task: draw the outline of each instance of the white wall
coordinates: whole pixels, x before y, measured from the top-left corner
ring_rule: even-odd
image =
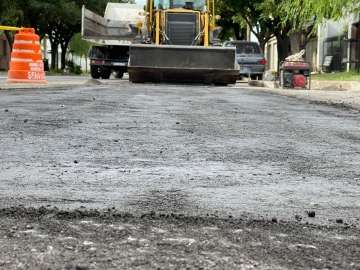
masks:
[[[42,55],[43,59],[48,59],[49,67],[51,66],[51,47],[49,39],[46,37],[45,36],[41,42],[42,48]],[[70,54],[72,53],[67,53],[66,59],[71,60],[73,60],[75,64],[80,65],[83,72],[89,71],[89,61],[87,61],[88,63],[88,65],[86,65],[86,61],[85,57],[81,57],[83,58]],[[58,51],[58,68],[62,67],[61,66],[61,58],[60,60],[61,50],[59,46]]]
[[[324,40],[328,38],[340,36],[347,32],[348,32],[348,38],[352,38],[355,34],[354,30],[352,26],[355,23],[359,21],[359,16],[354,14],[349,14],[343,19],[338,21],[328,20],[319,25],[318,30],[318,45],[317,43],[318,51],[317,56],[318,70],[320,70],[324,60],[323,57],[323,46]]]

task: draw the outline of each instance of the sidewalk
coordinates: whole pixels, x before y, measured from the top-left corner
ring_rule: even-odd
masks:
[[[341,91],[359,91],[360,89],[360,82],[354,81],[329,81],[311,80],[310,83],[310,90],[320,90]],[[278,81],[264,81],[266,80],[261,81],[251,80],[252,81],[248,81],[249,85],[265,87],[270,88],[279,88]]]
[[[285,88],[283,89],[278,87],[278,83],[271,81],[248,81],[249,86],[257,87],[257,90],[270,92],[278,94],[292,97],[307,100],[311,102],[324,104],[332,106],[347,108],[351,111],[355,113],[360,113],[360,82],[344,81],[318,81],[312,80],[310,90],[304,89]]]

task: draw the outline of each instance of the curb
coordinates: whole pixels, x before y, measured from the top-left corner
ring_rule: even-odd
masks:
[[[327,81],[311,80],[311,85],[310,90],[319,90],[340,91],[359,91],[360,89],[360,82],[354,81]],[[279,85],[277,81],[263,81],[249,80],[248,84],[252,86],[264,87],[271,88],[279,88]],[[289,89],[293,89],[295,88],[291,88]]]

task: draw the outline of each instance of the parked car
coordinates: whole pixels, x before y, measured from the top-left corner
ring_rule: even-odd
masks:
[[[236,46],[236,59],[240,67],[239,77],[249,77],[254,80],[256,79],[261,80],[263,79],[263,75],[265,70],[266,61],[264,57],[264,54],[260,46],[257,42],[234,40],[236,41],[224,41],[223,46]]]

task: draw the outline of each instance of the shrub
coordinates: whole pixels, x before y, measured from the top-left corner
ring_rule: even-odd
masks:
[[[63,70],[56,68],[51,70],[50,69],[50,74],[62,74],[63,72]]]
[[[76,65],[73,60],[67,60],[66,63],[67,68],[68,66],[69,73],[73,73],[78,75],[82,74],[81,66],[80,65]]]

